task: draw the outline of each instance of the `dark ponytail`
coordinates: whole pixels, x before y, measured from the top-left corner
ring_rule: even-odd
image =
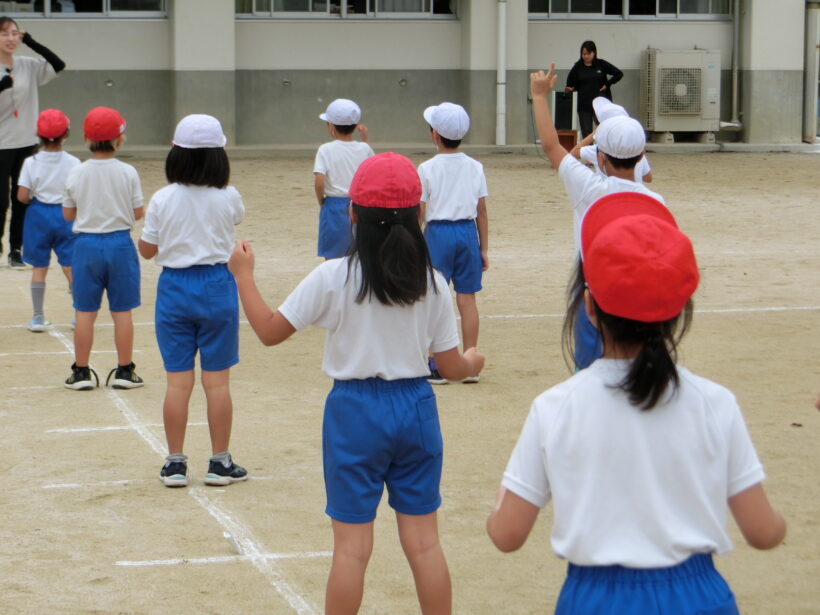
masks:
[[[356,299],[359,304],[373,295],[384,305],[410,305],[427,295],[428,281],[433,278],[433,270],[426,243],[418,223],[419,206],[393,209],[374,207],[364,207],[353,203],[352,207],[358,219],[349,255],[348,274],[356,259],[360,263],[362,278]],[[433,289],[437,291],[433,281]]]
[[[676,365],[678,344],[690,326],[692,318],[692,303],[691,298],[682,313],[667,321],[647,323],[614,316],[606,313],[593,300],[595,313],[600,327],[607,332],[603,337],[605,346],[608,340],[618,346],[627,348],[640,347],[639,352],[632,362],[628,374],[617,386],[628,395],[630,402],[644,410],[651,410],[659,401],[671,384],[674,389],[678,386],[679,378]]]
[[[579,308],[583,309],[583,298],[586,285],[583,269],[583,263],[578,255],[567,289],[567,306],[562,329],[562,354],[567,367],[571,370],[579,367],[575,359],[575,325]]]

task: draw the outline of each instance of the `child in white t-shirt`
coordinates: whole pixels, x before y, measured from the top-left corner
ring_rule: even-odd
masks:
[[[425,223],[425,236],[433,266],[443,274],[448,283],[452,280],[461,321],[463,349],[478,346],[479,318],[475,294],[482,289],[482,275],[489,267],[488,250],[487,185],[482,164],[458,150],[462,141],[469,129],[470,121],[466,111],[461,105],[445,102],[425,109],[423,115],[429,126],[431,138],[438,148],[438,154],[418,167],[422,187],[421,205]],[[431,358],[429,381],[434,384],[447,384],[447,380],[438,373],[435,360]],[[465,379],[469,383],[479,382],[476,377]]]
[[[117,367],[109,372],[106,383],[112,382],[113,388],[126,389],[141,387],[145,384],[136,373],[133,361],[133,323],[131,311],[140,305],[140,269],[138,256],[131,234],[135,221],[143,217],[143,196],[138,173],[134,167],[116,159],[115,155],[124,142],[125,120],[116,110],[105,107],[97,107],[88,112],[84,121],[84,135],[92,157],[71,170],[66,178],[65,193],[62,205],[65,219],[73,222],[73,231],[76,235],[72,269],[73,281],[72,290],[76,319],[74,336],[75,358],[71,375],[65,382],[65,387],[75,390],[88,390],[99,384],[96,374],[89,364],[93,338],[94,324],[105,292],[114,324],[114,338],[117,354]]]
[[[167,375],[167,389],[162,412],[169,451],[158,478],[168,487],[184,487],[188,481],[187,457],[183,451],[189,404],[195,381],[195,356],[199,352],[202,384],[205,393],[212,448],[212,454],[204,481],[208,485],[226,485],[247,479],[247,471],[233,462],[229,450],[233,411],[230,389],[230,368],[239,362],[239,313],[236,284],[227,264],[234,242],[234,227],[244,219],[244,204],[238,191],[229,184],[230,166],[224,147],[226,140],[220,122],[212,116],[195,114],[184,117],[176,127],[172,148],[167,156],[165,170],[169,185],[155,193],[150,202],[139,245],[140,254],[147,259],[154,258],[163,268],[158,283],[155,311],[156,336]]]
[[[327,110],[318,117],[326,122],[327,132],[334,140],[320,146],[315,157],[314,170],[314,189],[320,208],[318,239],[318,255],[326,259],[343,257],[347,252],[353,239],[348,209],[350,204],[349,189],[352,178],[361,162],[375,154],[367,142],[368,134],[366,126],[360,124],[361,110],[354,101],[346,99],[336,99],[328,105]],[[362,141],[353,141],[353,133],[358,130]]]
[[[50,324],[44,317],[44,302],[47,274],[53,249],[71,290],[72,280],[71,269],[75,238],[71,223],[64,219],[61,206],[66,177],[71,169],[80,164],[80,160],[62,150],[62,145],[69,134],[69,119],[61,110],[48,109],[38,114],[37,131],[42,150],[24,160],[18,183],[17,200],[27,205],[23,235],[24,252],[22,260],[32,266],[31,290],[33,314],[27,329],[33,332],[44,332]]]
[[[358,228],[348,257],[325,262],[306,277],[275,313],[264,302],[253,280],[254,255],[248,243],[238,243],[228,265],[235,274],[244,311],[257,335],[265,345],[276,345],[311,324],[328,329],[322,369],[335,380],[326,402],[323,426],[323,451],[328,514],[333,521],[334,555],[326,593],[326,612],[356,612],[361,604],[366,566],[372,550],[374,521],[383,489],[387,485],[390,506],[396,511],[400,540],[414,576],[422,612],[449,613],[451,608],[450,576],[438,536],[436,512],[442,502],[439,491],[442,457],[442,441],[435,396],[426,378],[428,350],[433,352],[443,375],[456,380],[479,374],[485,358],[472,347],[461,356],[451,297],[443,277],[432,268],[419,224],[421,185],[412,161],[391,152],[366,159],[357,171],[350,188],[351,215]]]
[[[726,525],[727,504],[749,545],[767,550],[780,544],[785,534],[785,520],[770,507],[761,483],[765,477],[734,396],[725,388],[676,365],[676,349],[692,318],[691,298],[700,278],[692,246],[664,205],[645,195],[626,192],[603,197],[589,208],[582,225],[583,270],[585,279],[584,306],[591,321],[600,329],[604,343],[604,358],[536,397],[506,469],[495,506],[486,525],[493,543],[505,553],[523,546],[541,509],[552,499],[555,513],[550,544],[557,556],[568,561],[568,573],[555,609],[556,614],[687,615],[697,613],[738,614],[733,594],[712,563],[712,553],[724,554],[733,548]]]

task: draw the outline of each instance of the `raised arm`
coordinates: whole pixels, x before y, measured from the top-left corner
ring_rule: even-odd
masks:
[[[553,89],[557,79],[554,70],[555,65],[552,63],[549,70],[546,74],[542,71],[535,72],[530,74],[531,94],[536,126],[542,148],[549,159],[553,168],[558,168],[561,162],[568,152],[560,143],[557,132],[553,123],[548,104],[548,96]]]
[[[50,50],[43,45],[35,41],[31,36],[29,32],[22,32],[22,42],[45,59],[52,67],[56,73],[61,72],[66,66],[65,62]]]

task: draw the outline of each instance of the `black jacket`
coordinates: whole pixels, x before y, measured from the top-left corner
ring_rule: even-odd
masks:
[[[566,82],[566,86],[574,88],[578,93],[577,100],[577,109],[581,111],[593,111],[592,102],[595,97],[603,96],[612,101],[611,86],[622,79],[623,74],[617,67],[602,59],[596,58],[590,66],[586,66],[580,58],[571,69]],[[600,91],[603,85],[607,86],[606,90]]]

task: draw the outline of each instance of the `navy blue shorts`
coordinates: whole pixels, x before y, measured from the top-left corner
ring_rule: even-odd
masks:
[[[374,520],[385,484],[389,493],[388,504],[398,512],[410,515],[423,515],[436,511],[442,502],[439,490],[442,468],[442,439],[435,396],[425,377],[387,381],[377,378],[363,380],[336,380],[326,401],[323,425],[323,449],[324,475],[327,500],[326,513],[334,520],[349,523],[366,523]]]
[[[140,268],[136,250],[129,231],[123,230],[110,233],[95,234],[91,233],[79,233],[75,242],[73,264],[73,306],[76,311],[95,312],[100,309],[103,291],[107,294],[110,312],[128,311],[140,306]]]
[[[346,255],[353,238],[349,211],[350,199],[346,197],[325,197],[320,210],[318,240],[318,255],[326,259],[342,257]]]
[[[434,220],[427,223],[424,232],[433,267],[441,272],[449,284],[451,280],[456,293],[471,294],[480,291],[482,287],[483,262],[482,262],[476,224],[473,219],[455,221],[441,220]]]
[[[221,371],[239,363],[239,314],[237,290],[235,279],[225,264],[200,265],[182,269],[164,268],[159,277],[155,310],[155,327],[158,344],[166,372],[180,372],[194,369],[196,355],[199,350],[201,368],[206,371]]]
[[[577,566],[569,563],[567,577],[561,591],[555,611],[555,615],[739,615],[734,596],[726,582],[714,567],[711,554],[695,554],[680,564],[670,567],[650,569],[634,569],[616,565],[610,566]]]
[[[50,263],[51,251],[55,252],[59,264],[64,267],[71,267],[76,236],[72,230],[73,223],[64,219],[61,204],[45,204],[34,198],[27,207],[24,220],[23,239],[24,252],[22,258],[28,264],[34,267],[48,267]]]

